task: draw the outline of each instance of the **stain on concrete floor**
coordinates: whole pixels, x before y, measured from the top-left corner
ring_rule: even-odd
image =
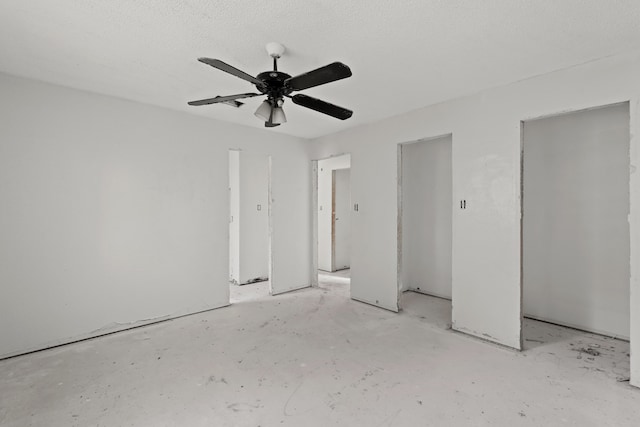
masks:
[[[0,424],[4,427],[45,426],[299,426],[530,425],[635,426],[640,418],[640,391],[619,380],[629,377],[629,343],[533,321],[525,321],[525,340],[528,348],[523,352],[512,351],[447,330],[446,305],[415,293],[400,315],[350,300],[344,277],[332,282],[330,277],[319,287],[271,297],[265,282],[239,287],[233,306],[0,362]]]

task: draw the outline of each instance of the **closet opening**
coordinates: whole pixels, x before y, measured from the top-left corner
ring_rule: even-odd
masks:
[[[403,311],[421,318],[430,323],[446,329],[451,328],[452,293],[452,134],[398,145],[399,167],[398,211],[399,231],[398,253],[400,306]]]
[[[522,242],[523,350],[546,346],[555,354],[580,359],[585,368],[605,372],[623,380],[629,376],[630,296],[630,240],[629,229],[630,131],[629,103],[621,103],[522,122],[522,199]]]

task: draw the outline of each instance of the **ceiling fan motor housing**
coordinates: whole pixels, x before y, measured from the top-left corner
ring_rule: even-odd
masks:
[[[256,76],[257,79],[263,82],[263,85],[256,85],[256,88],[262,93],[267,95],[269,99],[278,100],[290,94],[293,90],[292,88],[285,84],[285,81],[291,77],[289,74],[278,71],[267,71],[261,73]]]

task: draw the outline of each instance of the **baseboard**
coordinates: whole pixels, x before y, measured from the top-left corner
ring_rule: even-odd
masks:
[[[25,350],[21,350],[0,355],[0,360],[9,359],[25,355],[39,352],[72,344],[93,339],[115,334],[122,332],[168,321],[184,317],[198,314],[229,306],[231,304],[224,304],[224,305],[207,308],[195,311],[179,312],[175,314],[123,324],[117,324],[83,334],[68,338],[50,341],[41,345],[31,347]]]
[[[403,292],[412,292],[420,294],[450,301],[452,301],[452,297],[437,294],[433,293],[427,292],[413,288],[410,288]]]
[[[513,352],[519,352],[523,349],[519,346],[513,346],[506,344],[491,336],[487,334],[478,332],[467,328],[462,327],[462,328],[457,327],[452,322],[452,326],[451,330],[465,337],[476,340],[493,345],[499,348]]]
[[[605,331],[594,329],[586,329],[582,326],[566,323],[562,323],[557,321],[526,314],[522,317],[546,323],[568,328],[583,332],[595,334],[630,342],[630,337],[611,333]]]
[[[304,289],[309,288],[312,286],[308,284],[300,287],[290,289],[283,291],[272,293],[273,296],[281,295],[287,293],[296,291]]]
[[[365,300],[365,299],[358,298],[351,296],[351,299],[356,301],[370,305],[375,307],[380,308],[396,313],[400,312],[399,311],[398,307],[391,307],[387,306],[377,303]]]

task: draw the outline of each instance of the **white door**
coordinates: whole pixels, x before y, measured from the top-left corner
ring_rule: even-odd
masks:
[[[229,279],[231,283],[238,284],[240,279],[239,275],[240,263],[240,231],[239,227],[240,217],[240,200],[239,196],[240,190],[240,152],[236,150],[229,150],[229,201],[230,205],[229,220]]]
[[[350,169],[338,169],[333,171],[333,175],[332,180],[333,184],[332,199],[332,227],[333,265],[332,271],[350,268],[350,241],[351,237],[350,214],[351,199],[350,192]]]
[[[243,284],[266,280],[269,274],[269,224],[268,199],[269,161],[268,157],[260,154],[242,151],[240,153],[239,191],[240,221],[239,229],[240,233],[239,255],[240,260],[238,283]]]

